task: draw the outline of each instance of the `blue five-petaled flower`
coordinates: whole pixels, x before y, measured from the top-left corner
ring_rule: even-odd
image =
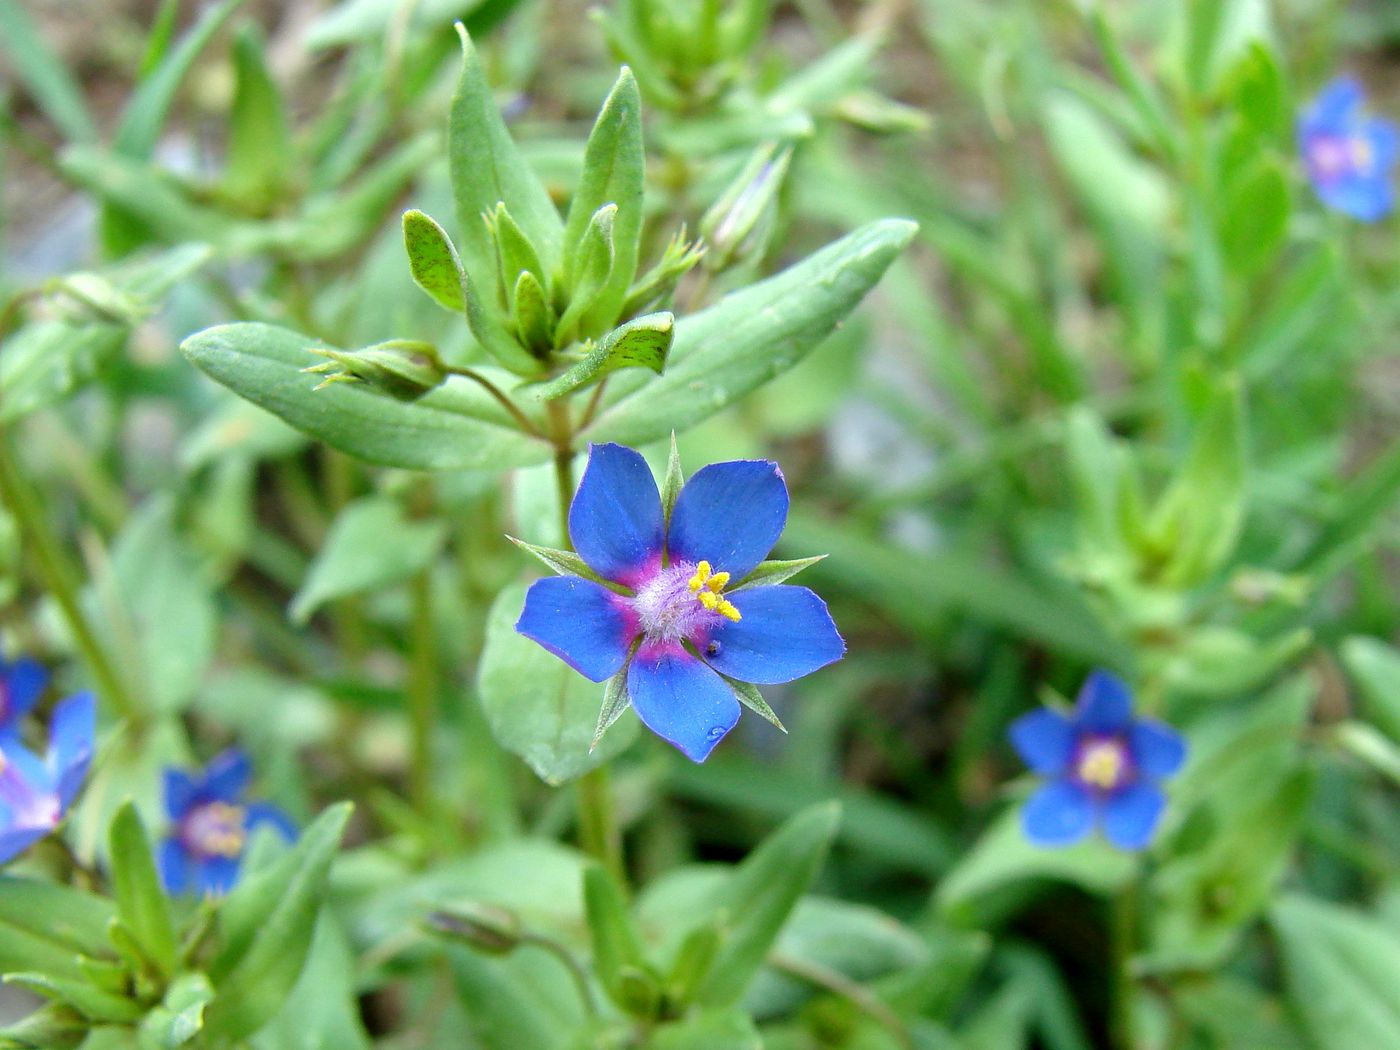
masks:
[[[33,663],[21,660],[5,669],[4,687],[0,689],[8,709],[0,724],[0,864],[6,863],[57,828],[79,791],[92,759],[96,726],[96,702],[92,693],[79,693],[60,702],[54,709],[50,729],[50,748],[42,760],[22,744],[13,720],[16,709],[27,710],[41,692],[47,676],[41,671],[35,677]]]
[[[1353,77],[1339,77],[1328,84],[1299,119],[1298,131],[1302,156],[1310,180],[1324,205],[1368,223],[1380,220],[1394,209],[1394,194],[1391,172],[1400,156],[1400,134],[1394,124],[1368,115],[1363,108],[1363,89]]]
[[[41,664],[24,656],[10,662],[0,656],[0,733],[13,732],[21,719],[34,707],[48,682],[48,672]]]
[[[1036,709],[1013,722],[1008,734],[1013,745],[1031,770],[1049,779],[1028,800],[1022,812],[1024,832],[1033,844],[1050,847],[1069,845],[1086,837],[1097,823],[1110,843],[1124,850],[1140,850],[1149,845],[1167,801],[1158,783],[1177,772],[1186,758],[1186,740],[1168,725],[1151,719],[1133,717],[1131,697],[1125,683],[1105,671],[1093,671],[1082,688],[1071,716],[1046,708]]]
[[[296,839],[296,827],[279,809],[267,803],[242,801],[252,772],[249,758],[239,749],[229,749],[212,760],[202,775],[193,776],[179,769],[167,768],[164,774],[165,805],[172,829],[159,848],[158,865],[163,886],[171,895],[223,896],[236,885],[250,836],[257,827],[267,825],[288,841]]]
[[[577,553],[592,570],[619,589],[569,575],[538,580],[530,587],[516,629],[598,683],[624,671],[629,701],[645,725],[697,763],[704,760],[738,720],[741,706],[727,680],[772,685],[792,681],[841,658],[846,648],[822,600],[808,588],[788,584],[743,586],[744,578],[768,556],[786,523],[789,496],[779,467],[768,460],[715,463],[696,472],[682,487],[667,522],[655,478],[640,453],[616,444],[591,445],[588,464],[568,514],[569,532]]]

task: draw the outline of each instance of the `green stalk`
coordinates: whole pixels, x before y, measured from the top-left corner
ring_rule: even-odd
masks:
[[[428,570],[423,570],[411,582],[412,613],[411,624],[411,655],[407,687],[411,725],[411,750],[409,778],[411,796],[420,814],[427,818],[432,816],[433,763],[432,735],[436,714],[436,637],[432,615],[431,582]]]
[[[32,547],[35,562],[46,587],[61,609],[84,661],[99,693],[121,717],[138,726],[143,722],[143,713],[134,696],[130,693],[83,611],[74,574],[50,531],[40,497],[25,481],[12,457],[7,438],[0,437],[0,497],[14,514],[22,534]]]
[[[1135,1006],[1136,988],[1131,966],[1134,951],[1136,898],[1136,883],[1132,882],[1115,895],[1110,906],[1111,967],[1110,1044],[1119,1050],[1132,1050],[1135,1046]]]

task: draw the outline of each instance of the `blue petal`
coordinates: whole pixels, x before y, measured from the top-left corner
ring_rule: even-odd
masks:
[[[1095,814],[1094,801],[1086,790],[1066,780],[1055,780],[1045,784],[1028,799],[1022,811],[1022,825],[1027,838],[1032,844],[1043,847],[1067,846],[1084,838],[1092,828]]]
[[[1076,742],[1076,735],[1073,725],[1066,717],[1051,709],[1042,707],[1022,715],[1008,728],[1008,737],[1020,757],[1031,770],[1044,776],[1058,776],[1067,770],[1072,759]]]
[[[1137,782],[1108,797],[1103,804],[1103,832],[1108,841],[1120,849],[1134,851],[1144,849],[1150,841],[1166,803],[1165,795],[1156,787],[1146,782]]]
[[[1082,687],[1077,699],[1074,720],[1079,727],[1098,734],[1125,730],[1131,719],[1132,709],[1131,695],[1125,683],[1111,673],[1101,670],[1094,670]]]
[[[194,893],[201,897],[223,897],[236,885],[240,872],[241,858],[216,857],[194,861],[193,886]]]
[[[298,833],[296,826],[280,808],[265,802],[254,802],[246,805],[246,826],[249,833],[265,825],[275,831],[289,843],[295,842]]]
[[[628,690],[633,707],[644,724],[656,734],[674,745],[694,762],[703,762],[716,745],[739,720],[740,706],[729,686],[713,671],[679,645],[643,645],[632,659],[628,674]]]
[[[67,810],[76,796],[87,774],[93,756],[96,731],[96,698],[91,692],[81,692],[62,701],[55,708],[52,719],[50,761],[57,793],[63,810]]]
[[[1376,222],[1387,216],[1394,208],[1394,190],[1385,176],[1363,177],[1352,176],[1328,186],[1320,185],[1316,187],[1319,196],[1328,207],[1364,222]]]
[[[1400,159],[1400,130],[1392,122],[1379,118],[1370,118],[1364,124],[1362,132],[1371,148],[1375,167],[1378,173],[1384,173]]]
[[[54,790],[53,777],[46,763],[20,744],[16,738],[6,738],[3,751],[4,763],[0,771],[0,799],[7,801],[18,810],[24,811],[35,796],[51,794]]]
[[[0,865],[7,863],[25,851],[36,842],[45,837],[54,829],[44,826],[37,827],[29,826],[28,827],[10,828],[0,832]]]
[[[659,491],[651,471],[642,456],[634,450],[615,444],[591,445],[587,466],[569,511],[569,531],[576,551],[591,568],[606,578],[631,587],[653,565],[659,563],[664,530]]]
[[[246,790],[251,774],[251,762],[246,753],[238,748],[230,748],[213,758],[206,768],[204,782],[200,793],[201,801],[219,801],[231,804],[237,803]]]
[[[192,873],[192,860],[178,839],[172,836],[163,840],[157,852],[156,860],[161,883],[166,893],[173,896],[184,894],[189,891]]]
[[[0,670],[0,726],[13,725],[32,709],[48,683],[49,675],[45,667],[32,659],[23,656]]]
[[[1187,754],[1187,745],[1184,737],[1167,724],[1149,719],[1140,719],[1131,726],[1128,738],[1134,764],[1142,772],[1155,779],[1170,777],[1178,771],[1184,762]]]
[[[604,681],[622,669],[632,642],[640,631],[636,615],[619,596],[594,581],[571,577],[547,577],[534,582],[527,592],[523,611],[514,627],[519,633],[535,641],[592,681]]]
[[[707,465],[685,482],[673,509],[667,543],[671,561],[708,561],[714,570],[728,572],[737,583],[770,553],[785,525],[790,499],[778,464],[767,461],[734,461]]]
[[[185,817],[194,804],[198,791],[198,787],[193,779],[183,770],[173,767],[166,767],[163,772],[165,808],[168,819],[177,822]]]
[[[1327,129],[1337,129],[1345,125],[1352,116],[1354,111],[1362,105],[1364,98],[1362,86],[1356,78],[1349,76],[1340,76],[1329,82],[1315,98],[1304,119],[1313,127]]]
[[[792,681],[840,659],[845,654],[845,645],[821,598],[806,587],[783,585],[753,587],[727,595],[742,616],[738,622],[726,620],[708,634],[708,644],[698,644],[708,663],[723,674],[743,681],[762,684],[776,684]]]

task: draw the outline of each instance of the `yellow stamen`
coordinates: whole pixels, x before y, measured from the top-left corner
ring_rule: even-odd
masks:
[[[719,572],[712,575],[706,584],[710,589],[716,593],[720,593],[728,582],[731,575],[727,572]]]
[[[219,802],[208,803],[207,810],[214,826],[205,831],[198,845],[205,853],[232,858],[240,856],[246,844],[247,837],[244,828],[246,813],[243,807],[234,806]]]
[[[1370,173],[1374,167],[1375,161],[1374,151],[1371,142],[1363,136],[1355,136],[1350,142],[1353,164],[1357,171],[1364,175]]]
[[[711,565],[706,561],[702,561],[697,564],[695,573],[688,583],[688,587],[692,593],[698,592],[704,587],[711,576]]]
[[[738,609],[730,602],[726,600],[721,600],[718,604],[717,611],[722,615],[731,620],[736,622],[741,619],[741,615]]]
[[[1113,743],[1100,743],[1086,748],[1078,764],[1078,776],[1083,782],[1105,789],[1113,788],[1118,784],[1123,772],[1123,757],[1120,747]]]
[[[696,566],[695,572],[687,584],[689,590],[695,594],[705,609],[718,613],[733,621],[741,620],[740,612],[732,603],[720,597],[724,587],[732,576],[727,572],[713,572],[710,563],[701,560]]]
[[[699,600],[704,607],[709,610],[714,611],[719,604],[720,600],[713,592],[707,590],[699,593],[698,596]]]

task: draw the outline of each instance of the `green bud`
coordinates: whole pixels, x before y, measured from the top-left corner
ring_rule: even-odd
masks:
[[[378,391],[402,401],[413,401],[440,385],[446,379],[446,371],[433,344],[409,340],[392,340],[355,351],[345,351],[309,346],[312,352],[329,359],[323,363],[306,367],[302,371],[326,376],[316,389],[338,382],[365,382]]]
[[[515,283],[512,297],[518,337],[522,345],[539,357],[553,349],[555,318],[547,300],[543,286],[532,272],[522,271]]]
[[[93,320],[113,322],[126,325],[134,325],[154,312],[150,304],[120,289],[105,277],[95,273],[80,272],[54,279],[46,284],[45,290],[51,294],[61,295],[71,303],[70,319],[80,323]]]
[[[496,246],[501,287],[508,296],[516,286],[521,275],[527,273],[533,275],[541,289],[547,288],[547,276],[535,247],[508,212],[505,203],[497,203],[494,214],[489,213],[483,216],[490,234]],[[506,306],[515,309],[514,296]]]
[[[758,149],[702,219],[700,227],[702,237],[709,247],[704,260],[706,267],[713,271],[723,270],[744,258],[760,254],[766,243],[776,210],[776,200],[792,156],[792,146],[769,145]]]
[[[921,110],[898,102],[869,89],[859,89],[844,96],[837,101],[833,110],[835,116],[864,130],[879,134],[917,134],[927,132],[932,123],[928,115]]]
[[[486,954],[505,955],[515,950],[525,939],[523,927],[515,914],[497,906],[481,903],[471,902],[457,907],[453,912],[435,912],[428,917],[428,924],[435,932],[463,942]]]

